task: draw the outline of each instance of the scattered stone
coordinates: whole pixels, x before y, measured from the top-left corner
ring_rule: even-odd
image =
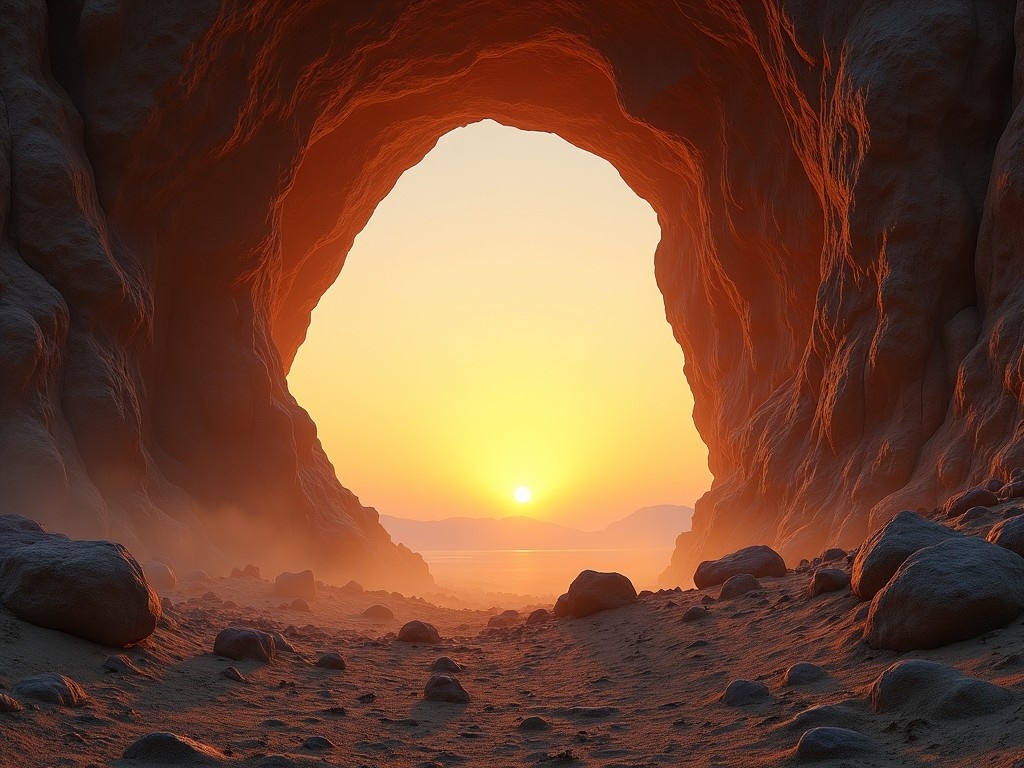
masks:
[[[12,692],[20,697],[56,706],[75,707],[83,705],[89,699],[86,693],[78,683],[66,676],[58,674],[42,674],[22,679],[13,685]]]
[[[1024,557],[1024,516],[1018,516],[1001,521],[990,530],[987,536],[987,541]]]
[[[315,666],[332,670],[344,671],[346,668],[346,663],[344,657],[335,652],[329,652],[322,655],[315,664]]]
[[[741,574],[748,574],[756,578],[785,576],[787,571],[784,560],[777,552],[765,545],[757,545],[744,548],[717,560],[703,562],[699,564],[694,575],[694,582],[698,590],[724,583],[732,577]]]
[[[174,589],[177,584],[177,580],[174,570],[168,563],[161,560],[150,560],[143,563],[142,566],[145,576],[150,585],[156,589],[163,590],[167,590]]]
[[[327,738],[320,736],[312,736],[303,741],[302,748],[311,751],[325,751],[335,749],[335,744]]]
[[[239,682],[244,683],[248,682],[246,678],[233,666],[228,666],[222,673],[223,676],[229,679]]]
[[[731,682],[723,695],[724,704],[731,707],[738,707],[761,703],[769,699],[770,695],[769,689],[763,682],[739,679]]]
[[[470,696],[455,676],[447,674],[433,674],[426,684],[424,691],[424,698],[431,701],[458,703],[466,703],[470,702]]]
[[[290,610],[302,612],[310,612],[311,608],[306,600],[300,598],[296,598],[290,603],[288,607]]]
[[[447,656],[442,656],[433,662],[429,671],[444,673],[456,673],[464,671],[462,665]]]
[[[723,585],[719,594],[719,600],[731,599],[761,588],[761,585],[757,578],[752,575],[745,573],[741,573],[727,579]]]
[[[491,628],[504,628],[514,626],[520,623],[521,617],[518,611],[514,610],[506,610],[500,614],[489,618],[487,626]]]
[[[279,651],[293,654],[298,653],[296,649],[280,632],[274,631],[270,631],[269,633],[274,640],[275,646],[275,651]]]
[[[359,583],[353,580],[351,580],[341,587],[341,591],[351,594],[362,594],[364,590],[363,586]]]
[[[533,732],[550,730],[552,727],[549,722],[542,717],[538,716],[529,716],[520,722],[517,730]]]
[[[427,645],[434,645],[442,643],[438,630],[432,624],[417,620],[413,620],[402,626],[397,635],[397,640],[401,642],[422,644]]]
[[[534,625],[546,622],[552,617],[549,611],[543,608],[538,608],[530,613],[526,621],[526,625]]]
[[[589,570],[584,570],[573,580],[566,594],[568,615],[580,618],[603,611],[628,605],[636,600],[637,595],[632,583],[626,576],[613,572],[606,573]]]
[[[880,747],[875,741],[862,733],[845,728],[825,726],[813,728],[805,732],[797,743],[796,756],[803,760],[820,760],[874,755],[880,752]]]
[[[15,699],[7,694],[0,693],[0,713],[14,713],[23,711],[24,707]]]
[[[859,550],[853,564],[851,582],[853,590],[861,600],[869,600],[888,583],[899,567],[913,554],[923,548],[961,535],[942,525],[925,519],[910,511],[901,511],[884,526],[870,536]]]
[[[977,506],[990,507],[996,505],[999,500],[995,493],[983,487],[977,487],[968,490],[948,500],[944,507],[946,516],[950,518],[957,518],[971,508]]]
[[[871,707],[878,713],[904,709],[918,717],[932,717],[936,719],[955,719],[992,714],[1011,704],[1016,699],[1011,691],[1000,686],[965,675],[957,669],[935,661],[920,659],[905,659],[890,666],[875,680],[870,689]]]
[[[691,622],[704,619],[709,614],[706,608],[702,606],[692,606],[683,613],[682,618],[682,622]]]
[[[225,755],[215,748],[189,738],[166,732],[154,732],[143,736],[128,747],[123,754],[124,760],[136,760],[148,764],[201,766],[217,764],[224,761]]]
[[[141,670],[133,663],[129,657],[123,654],[107,656],[103,664],[103,668],[106,672],[121,674],[142,675]]]
[[[216,637],[213,650],[215,654],[234,660],[249,659],[264,662],[272,661],[276,647],[273,635],[255,629],[242,627],[228,627],[220,632]]]
[[[974,537],[955,537],[925,548],[910,556],[884,588],[873,598],[863,635],[871,647],[903,651],[933,648],[974,637],[1003,626],[1024,612],[1024,557]]]
[[[104,541],[74,541],[59,535],[29,531],[21,532],[42,537],[29,544],[13,549],[0,564],[0,603],[21,619],[42,627],[63,631],[108,646],[123,647],[138,643],[153,634],[161,614],[159,599],[146,580],[141,566],[123,546]]]
[[[820,667],[808,662],[799,662],[788,668],[784,676],[783,686],[794,686],[805,685],[815,683],[827,678],[827,673]]]
[[[361,613],[362,617],[377,620],[393,620],[395,616],[392,610],[386,606],[380,604],[376,604],[370,606]]]
[[[820,559],[822,563],[827,563],[846,558],[848,554],[846,550],[839,548],[830,548],[823,553]]]
[[[275,581],[274,590],[277,595],[290,598],[299,598],[309,601],[315,600],[317,593],[317,588],[313,572],[309,569],[297,573],[285,572],[278,575]]]
[[[831,567],[817,568],[812,575],[809,587],[809,595],[813,597],[823,593],[837,591],[849,587],[851,580],[850,575],[842,569]]]

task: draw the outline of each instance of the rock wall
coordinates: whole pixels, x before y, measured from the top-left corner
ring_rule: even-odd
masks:
[[[73,534],[111,536],[139,550],[183,556],[258,556],[274,540],[281,561],[312,560],[335,573],[416,585],[430,579],[420,558],[392,544],[370,510],[340,484],[316,437],[315,425],[288,392],[285,375],[319,298],[339,273],[352,240],[393,184],[450,129],[488,116],[517,127],[551,131],[613,163],[629,185],[656,209],[663,231],[654,267],[695,398],[694,419],[709,448],[715,484],[697,506],[693,533],[681,536],[667,579],[687,581],[695,561],[750,543],[771,542],[791,560],[831,544],[854,545],[902,507],[930,507],[968,485],[1024,464],[1022,235],[1024,175],[1024,72],[1014,39],[1024,39],[1024,12],[1014,0],[943,0],[897,4],[884,0],[704,0],[688,3],[555,0],[389,1],[191,0],[157,5],[136,0],[0,0],[0,362],[0,505]]]

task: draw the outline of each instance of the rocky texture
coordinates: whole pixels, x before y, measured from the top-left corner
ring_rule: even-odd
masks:
[[[24,707],[14,698],[4,693],[0,693],[0,713],[14,713],[23,711]]]
[[[176,734],[164,732],[152,732],[133,742],[124,752],[123,757],[124,761],[137,761],[141,764],[150,765],[193,765],[197,766],[216,765],[225,761],[224,754],[210,746]]]
[[[853,590],[862,601],[870,599],[885,586],[905,560],[918,550],[956,536],[955,532],[937,523],[925,519],[909,511],[902,511],[879,530],[872,534],[860,548],[854,560],[851,577]]]
[[[213,652],[218,655],[235,660],[249,659],[264,662],[268,662],[273,659],[276,646],[273,636],[265,632],[251,628],[239,627],[228,627],[218,633],[215,639]]]
[[[275,580],[274,588],[275,594],[284,597],[289,597],[308,601],[315,600],[317,593],[317,587],[312,570],[305,570],[297,573],[285,572],[278,575]]]
[[[783,681],[783,686],[797,686],[815,683],[827,678],[827,673],[820,667],[808,662],[799,662],[788,668],[784,676]]]
[[[1024,207],[1024,63],[1015,63],[1014,3],[971,0],[916,3],[700,0],[578,3],[560,0],[394,3],[381,0],[342,9],[328,0],[233,3],[191,0],[150,11],[138,0],[84,5],[29,0],[8,6],[0,28],[0,256],[3,290],[0,296],[0,502],[72,534],[117,539],[144,557],[158,546],[183,565],[215,548],[229,556],[257,552],[271,535],[287,561],[308,554],[323,576],[421,584],[429,578],[422,560],[392,543],[375,516],[338,482],[307,414],[288,392],[285,376],[319,297],[337,277],[353,239],[395,180],[451,128],[488,116],[520,128],[552,131],[611,162],[662,222],[654,271],[695,397],[694,419],[707,446],[715,481],[678,544],[666,581],[688,583],[695,564],[753,542],[769,542],[794,563],[832,543],[852,547],[903,506],[933,508],[957,492],[1024,464],[1022,381],[1021,214]]]
[[[347,667],[345,659],[341,655],[336,652],[328,652],[320,657],[315,664],[315,666],[327,669],[339,671],[344,671]]]
[[[986,487],[977,487],[968,490],[949,499],[944,508],[946,516],[952,518],[959,517],[974,507],[989,507],[998,503],[998,496]]]
[[[802,760],[821,760],[841,758],[863,758],[878,754],[881,750],[877,743],[869,737],[851,729],[825,726],[810,729],[801,736],[796,748],[796,756]]]
[[[19,697],[49,705],[71,707],[77,707],[83,705],[88,699],[87,694],[79,684],[67,676],[58,674],[42,674],[19,680],[12,688],[12,692]]]
[[[991,528],[986,538],[989,542],[1014,552],[1024,558],[1024,515],[1019,515],[1000,522]]]
[[[875,680],[870,689],[871,705],[875,712],[886,712],[904,710],[916,717],[930,717],[942,720],[981,716],[996,712],[1014,702],[1014,695],[1008,689],[967,676],[958,670],[942,663],[923,659],[907,659],[890,666]]]
[[[737,707],[763,703],[771,698],[770,691],[763,682],[739,679],[731,682],[723,695],[722,701],[726,706]]]
[[[613,572],[608,573],[589,570],[583,570],[571,583],[565,597],[564,610],[566,615],[576,617],[585,617],[599,612],[624,606],[634,602],[638,596],[630,580],[621,574]],[[555,615],[560,615],[557,603]]]
[[[138,562],[121,545],[98,541],[72,541],[62,536],[39,533],[32,542],[0,553],[0,603],[18,617],[42,627],[64,631],[106,645],[120,647],[138,643],[153,634],[161,615],[159,598],[149,585]]]
[[[742,573],[731,577],[723,584],[719,594],[719,599],[724,600],[738,597],[752,591],[760,589],[761,585],[757,578],[747,573]]]
[[[973,537],[956,537],[920,550],[907,559],[884,588],[877,593],[872,601],[863,635],[871,647],[903,651],[932,648],[977,636],[1006,624],[1024,612],[1024,558],[1010,551]]]
[[[414,620],[407,623],[401,627],[397,635],[397,640],[401,642],[422,644],[429,645],[435,645],[441,643],[441,638],[437,629],[431,623]]]
[[[449,674],[432,674],[425,686],[424,698],[431,701],[455,703],[468,703],[471,698],[469,694],[460,683],[457,678]]]
[[[813,597],[823,593],[836,591],[844,589],[850,585],[851,579],[850,574],[843,570],[829,567],[831,568],[818,568],[813,572],[808,589],[809,595]]]
[[[717,560],[701,562],[693,575],[693,580],[698,589],[701,589],[723,583],[736,575],[745,574],[756,577],[777,577],[786,575],[786,565],[780,555],[766,545],[756,545],[741,549]]]

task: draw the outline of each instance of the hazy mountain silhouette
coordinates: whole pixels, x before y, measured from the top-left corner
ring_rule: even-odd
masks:
[[[380,521],[395,542],[404,544],[415,551],[430,550],[573,549],[672,549],[677,535],[689,529],[693,508],[680,505],[658,505],[642,508],[596,532],[589,532],[523,516],[496,518],[478,518],[456,517],[433,521],[417,521],[380,514]]]

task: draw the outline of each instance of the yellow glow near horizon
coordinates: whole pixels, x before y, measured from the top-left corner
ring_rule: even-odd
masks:
[[[318,424],[319,436],[343,483],[381,513],[417,519],[522,514],[595,529],[642,506],[665,503],[691,504],[710,485],[706,452],[691,421],[692,396],[682,374],[683,355],[672,337],[654,278],[653,254],[661,233],[651,207],[628,189],[611,165],[549,134],[519,131],[486,121],[446,134],[420,164],[405,173],[357,238],[339,278],[321,300],[289,376],[289,388]],[[527,506],[508,493],[527,478],[534,498]]]
[[[517,487],[513,493],[515,500],[521,504],[527,504],[532,498],[532,493],[530,489],[524,486]]]

